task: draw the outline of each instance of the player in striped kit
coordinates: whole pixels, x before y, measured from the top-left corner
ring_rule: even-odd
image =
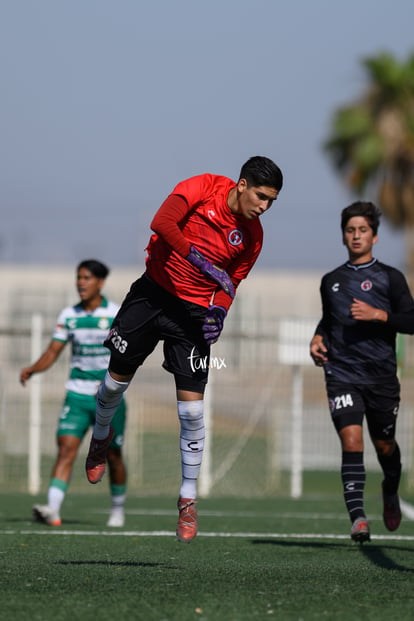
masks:
[[[164,368],[174,375],[180,431],[182,478],[178,501],[179,518],[176,531],[179,541],[190,542],[197,534],[196,488],[204,445],[203,397],[208,375],[206,365],[192,365],[191,361],[208,359],[211,345],[219,338],[225,318],[239,284],[249,273],[261,251],[263,236],[260,216],[269,209],[282,187],[283,177],[279,167],[267,157],[254,156],[242,166],[238,182],[220,175],[204,174],[180,182],[158,210],[151,224],[154,233],[150,240],[145,274],[133,284],[118,313],[106,343],[112,352],[108,372],[98,392],[96,420],[86,465],[87,478],[92,483],[97,483],[104,474],[106,450],[112,436],[111,424],[113,413],[136,371],[160,341],[164,341]]]
[[[48,492],[47,505],[33,505],[33,514],[35,519],[51,526],[61,526],[61,508],[70,480],[73,467],[82,439],[95,421],[96,395],[99,385],[104,378],[109,358],[109,352],[103,345],[119,306],[100,294],[109,271],[105,264],[95,260],[84,260],[77,267],[77,288],[81,302],[61,310],[50,344],[37,361],[21,371],[20,380],[23,386],[33,374],[45,371],[52,366],[67,344],[71,343],[70,373],[66,385],[66,395],[58,422],[57,433],[58,454],[52,472]],[[126,494],[126,469],[123,461],[121,449],[123,443],[126,414],[125,400],[121,399],[113,420],[114,435],[107,454],[112,505],[108,526],[121,527],[124,523],[124,506]]]

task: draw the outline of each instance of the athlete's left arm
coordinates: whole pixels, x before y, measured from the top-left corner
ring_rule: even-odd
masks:
[[[234,286],[235,293],[241,281],[246,278],[253,267],[260,253],[262,246],[262,238],[259,234],[255,240],[248,246],[246,250],[242,253],[230,264],[226,270]],[[214,304],[223,307],[228,311],[233,300],[232,298],[223,291],[219,289],[214,296]]]
[[[390,272],[390,288],[391,294],[390,299],[392,311],[388,315],[386,323],[390,326],[397,332],[409,334],[414,334],[414,301],[405,278],[401,272],[393,268]]]

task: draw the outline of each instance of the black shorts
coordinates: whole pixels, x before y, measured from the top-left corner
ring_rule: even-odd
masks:
[[[164,341],[164,357],[163,368],[174,374],[177,388],[203,393],[207,382],[210,348],[204,339],[201,329],[207,309],[199,305],[179,299],[166,291],[145,274],[133,283],[114,320],[108,336],[104,344],[111,352],[110,369],[120,375],[132,375],[155,348],[159,341]]]
[[[330,410],[333,422],[338,433],[342,428],[351,425],[358,425],[362,426],[365,415],[371,437],[375,439],[391,439],[395,437],[396,423],[400,400],[400,384],[396,377],[384,383],[364,385],[357,385],[328,380],[326,384]]]

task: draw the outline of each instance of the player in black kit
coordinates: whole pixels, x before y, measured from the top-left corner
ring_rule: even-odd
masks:
[[[348,251],[349,261],[323,276],[321,283],[322,316],[310,344],[310,354],[315,364],[324,368],[327,393],[332,420],[340,439],[342,451],[341,473],[345,503],[352,523],[351,538],[361,543],[370,539],[370,529],[364,510],[365,470],[363,456],[363,420],[365,415],[370,436],[376,451],[378,460],[384,474],[382,485],[384,525],[392,532],[398,528],[401,518],[398,490],[401,474],[401,457],[399,447],[395,439],[396,423],[400,399],[400,384],[397,376],[396,345],[396,332],[414,334],[414,302],[403,273],[373,258],[372,249],[378,238],[377,234],[381,213],[373,203],[358,201],[345,208],[341,215],[343,242]]]

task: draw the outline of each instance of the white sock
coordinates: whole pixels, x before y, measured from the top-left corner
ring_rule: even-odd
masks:
[[[199,475],[204,447],[204,443],[205,431],[202,400],[194,401],[178,401],[177,405],[180,424],[180,444],[182,475],[182,481],[180,491],[180,497],[185,498],[197,498],[197,480]]]
[[[100,441],[108,437],[110,424],[115,413],[121,402],[123,393],[127,390],[130,382],[121,382],[114,380],[107,370],[107,372],[104,379],[100,385],[98,390],[96,403],[96,419],[93,432],[93,436]]]
[[[119,494],[117,495],[113,495],[111,496],[112,504],[112,510],[120,509],[122,512],[123,510],[126,498],[126,494]]]
[[[51,485],[48,490],[48,505],[51,510],[58,516],[60,516],[60,509],[62,504],[65,497],[65,492],[58,488]]]

